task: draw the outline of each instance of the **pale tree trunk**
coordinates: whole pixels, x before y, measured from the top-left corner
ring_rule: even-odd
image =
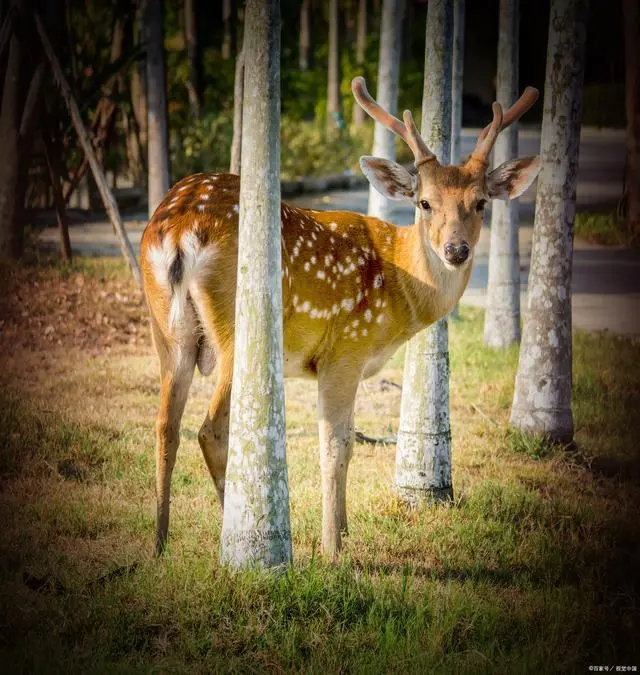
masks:
[[[340,101],[340,75],[339,52],[339,27],[338,0],[330,0],[329,13],[329,43],[328,66],[327,103],[327,124],[329,128],[334,128],[337,124],[341,110]]]
[[[574,433],[571,406],[572,368],[572,347],[571,282],[575,207],[588,8],[589,0],[553,0],[551,5],[541,142],[541,170],[538,184],[529,283],[529,295],[510,421],[512,426],[526,432],[541,434],[559,442],[570,442]]]
[[[452,500],[451,435],[449,417],[449,367],[447,318],[443,318],[417,335],[408,343],[406,352],[395,470],[395,487],[400,499],[410,504]],[[421,131],[426,143],[443,165],[449,163],[451,142],[451,94],[453,31],[453,0],[429,0],[427,21],[424,82]]]
[[[465,0],[454,0],[454,27],[452,69],[452,119],[450,164],[461,164],[461,151],[463,92],[464,66],[465,40]]]
[[[81,145],[87,157],[106,210],[119,241],[122,253],[130,268],[138,287],[142,284],[140,270],[132,247],[129,241],[114,197],[110,190],[86,129],[85,129],[79,109],[50,42],[41,19],[37,12],[33,11],[35,22],[46,56],[49,61],[55,80],[69,112]]]
[[[520,341],[520,265],[518,231],[519,227],[518,200],[493,200],[492,205],[487,295],[487,304],[484,326],[484,340],[487,345],[496,348],[506,348]],[[506,109],[514,103],[518,96],[519,30],[519,0],[501,0],[499,14],[499,32],[497,66],[497,101]],[[494,148],[494,168],[518,156],[518,124],[514,123],[498,135]]]
[[[378,81],[376,101],[385,109],[395,116],[397,112],[397,105],[401,48],[401,33],[404,8],[404,0],[384,0],[382,10],[378,75]],[[372,156],[392,160],[396,158],[395,134],[380,123],[375,121]],[[378,192],[371,184],[369,188],[368,214],[384,220],[389,220],[392,210],[392,203]]]
[[[305,71],[309,70],[310,64],[310,49],[311,45],[310,24],[310,4],[311,0],[303,0],[301,5],[300,16],[299,52],[299,66],[300,70]]]
[[[275,567],[291,563],[292,556],[286,452],[283,365],[283,320],[282,315],[279,152],[280,84],[280,0],[247,0],[244,45],[245,58],[250,65],[245,74],[247,91],[253,92],[244,103],[245,130],[243,135],[234,362],[231,402],[229,445],[221,539],[221,562],[235,568],[251,566]]]
[[[242,49],[236,58],[235,76],[234,85],[234,105],[233,128],[233,134],[231,150],[230,172],[236,174],[240,174],[241,170],[241,159],[243,116],[244,78],[245,74],[244,49]]]
[[[451,151],[450,164],[455,165],[461,164],[462,119],[463,99],[464,64],[465,42],[465,15],[466,9],[465,0],[454,0],[454,22],[452,68],[452,102]],[[457,321],[460,317],[459,304],[456,305],[451,312],[451,318]]]
[[[185,0],[185,35],[187,46],[189,66],[188,93],[191,112],[192,116],[196,119],[200,118],[202,105],[201,96],[200,75],[196,21],[195,0]]]
[[[146,0],[146,19],[145,23],[147,34],[147,110],[148,114],[147,131],[148,177],[148,212],[150,217],[169,190],[169,161],[167,115],[164,44],[163,11],[163,0]]]
[[[356,62],[360,70],[358,74],[363,75],[362,69],[364,68],[366,55],[367,33],[367,0],[359,0],[357,23],[356,52]],[[354,127],[359,128],[364,122],[366,115],[365,111],[360,105],[354,104],[353,109],[353,115],[352,120]]]
[[[626,190],[628,231],[640,239],[640,20],[637,0],[624,0],[623,8],[625,43],[627,142],[627,180]]]

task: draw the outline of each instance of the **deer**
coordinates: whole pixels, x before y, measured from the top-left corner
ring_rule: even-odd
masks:
[[[363,155],[359,165],[368,180],[385,198],[408,201],[416,207],[416,223],[403,227],[355,212],[310,210],[281,203],[281,240],[284,358],[284,376],[316,379],[322,501],[321,551],[328,559],[337,559],[347,527],[346,490],[348,468],[354,446],[354,405],[359,382],[377,373],[402,344],[453,309],[467,286],[488,200],[517,198],[530,186],[540,170],[539,157],[517,158],[489,171],[489,155],[500,131],[521,117],[535,103],[539,92],[530,86],[505,113],[499,103],[492,103],[493,121],[483,129],[470,156],[460,165],[442,165],[423,140],[408,109],[403,114],[404,123],[378,105],[368,92],[364,78],[355,77],[351,86],[356,101],[372,118],[406,141],[415,158],[411,170],[387,159]],[[182,178],[169,191],[146,226],[141,243],[141,266],[154,346],[160,362],[160,402],[156,425],[156,556],[164,551],[168,535],[171,478],[179,443],[180,424],[195,368],[209,376],[217,366],[217,382],[197,439],[223,508],[234,353],[234,333],[240,176],[207,172]]]

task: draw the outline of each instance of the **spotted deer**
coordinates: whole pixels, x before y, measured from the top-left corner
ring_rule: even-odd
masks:
[[[365,156],[359,160],[363,173],[379,192],[392,200],[407,200],[418,207],[418,221],[409,228],[346,211],[317,211],[281,204],[281,248],[285,377],[304,377],[317,379],[322,497],[322,549],[332,559],[341,549],[341,535],[347,531],[346,478],[354,441],[354,401],[360,380],[374,375],[401,344],[453,309],[467,285],[487,200],[516,198],[528,188],[540,170],[538,157],[514,160],[488,172],[488,156],[499,132],[532,107],[538,92],[530,87],[504,115],[500,104],[493,103],[493,121],[483,130],[470,157],[460,166],[441,166],[418,132],[409,110],[404,112],[404,123],[381,108],[369,95],[363,77],[352,81],[353,96],[367,113],[403,139],[413,151],[416,167],[409,171],[393,161]],[[195,367],[206,376],[217,366],[217,382],[198,440],[222,505],[224,494],[234,350],[234,330],[240,177],[229,174],[202,173],[182,179],[172,187],[144,230],[141,247],[141,263],[153,337],[161,368],[161,397],[156,429],[157,554],[162,553],[168,533],[170,485],[178,447],[180,423]]]

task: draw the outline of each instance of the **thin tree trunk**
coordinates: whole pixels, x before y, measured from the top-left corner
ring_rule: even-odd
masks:
[[[357,23],[356,54],[356,62],[358,66],[360,75],[364,75],[363,71],[365,64],[367,40],[367,0],[359,0]],[[353,105],[353,115],[352,119],[354,127],[359,128],[363,125],[366,115],[364,109],[359,105]]]
[[[187,46],[189,66],[188,93],[191,112],[192,116],[196,119],[200,119],[201,113],[202,99],[201,95],[200,74],[199,57],[196,22],[196,12],[195,8],[196,0],[185,0],[185,35]]]
[[[230,173],[240,174],[241,168],[241,159],[243,115],[244,79],[245,75],[244,58],[244,48],[238,55],[236,59],[235,77],[234,84],[234,101],[233,134],[231,150]]]
[[[0,145],[2,149],[2,160],[0,164],[0,254],[5,257],[18,258],[22,255],[22,238],[16,223],[18,217],[19,207],[17,194],[18,190],[20,162],[19,139],[19,131],[22,114],[22,107],[20,99],[20,75],[22,60],[22,47],[19,36],[14,32],[9,40],[9,54],[6,68],[2,93],[2,103],[0,111]]]
[[[640,239],[640,20],[637,0],[624,0],[623,8],[625,43],[626,74],[627,168],[626,194],[628,231]]]
[[[327,102],[327,122],[328,128],[334,128],[338,125],[341,113],[340,98],[340,75],[339,52],[339,23],[338,0],[330,0],[329,15],[329,44],[328,67]]]
[[[496,348],[505,348],[520,342],[520,266],[518,233],[519,225],[518,200],[493,200],[492,205],[490,247],[488,271],[487,302],[484,326],[484,340],[487,345]],[[519,0],[501,0],[499,14],[499,32],[497,66],[497,100],[506,109],[518,98],[519,30]],[[514,123],[498,135],[494,148],[494,168],[518,156],[518,124]]]
[[[125,229],[115,200],[109,188],[83,123],[80,111],[70,89],[59,62],[48,39],[45,28],[38,13],[33,11],[36,25],[46,56],[50,63],[56,82],[69,111],[73,123],[84,151],[88,157],[91,168],[107,212],[118,238],[122,252],[131,270],[137,285],[141,286],[141,276],[139,267]]]
[[[310,24],[310,4],[311,0],[302,0],[300,12],[299,54],[299,67],[301,71],[307,71],[310,67],[310,49],[311,45]]]
[[[224,30],[222,49],[222,58],[226,60],[231,59],[235,45],[235,13],[233,12],[234,4],[233,0],[223,0],[222,5],[222,14]]]
[[[446,316],[417,335],[408,343],[406,352],[395,470],[395,487],[400,499],[410,504],[435,501],[451,500],[453,496],[451,454],[451,435],[449,417],[449,377],[448,326]],[[426,143],[443,165],[449,163],[451,144],[451,92],[453,37],[453,0],[430,0],[428,7],[425,58],[425,68],[421,130]]]
[[[163,0],[146,0],[147,58],[147,98],[148,120],[147,126],[148,166],[148,210],[150,218],[169,189],[169,162],[166,91],[163,16]]]
[[[454,23],[452,81],[452,120],[451,143],[451,164],[460,164],[461,158],[462,121],[465,42],[465,0],[454,0]]]
[[[571,406],[572,368],[572,344],[571,281],[575,208],[588,9],[589,0],[553,0],[551,5],[541,144],[541,168],[537,193],[534,232],[529,279],[528,307],[525,319],[511,415],[511,425],[525,432],[541,434],[561,442],[570,442],[574,433]]]
[[[404,0],[384,0],[382,12],[377,95],[376,99],[381,106],[395,116],[397,112],[397,101],[398,95],[402,24],[404,8]],[[396,156],[395,134],[376,121],[374,131],[374,137],[372,154],[377,157],[394,161]],[[391,201],[382,196],[371,184],[369,190],[368,214],[387,221],[390,217],[392,208]]]
[[[230,420],[229,445],[221,539],[221,561],[235,568],[251,566],[274,567],[291,564],[292,558],[285,429],[281,269],[279,139],[280,101],[280,0],[247,0],[244,45],[245,57],[252,67],[246,69],[246,89],[253,94],[245,100],[244,115],[246,122],[243,137],[239,232],[234,365]]]
[[[61,187],[61,173],[58,158],[49,138],[43,137],[46,161],[52,190],[53,201],[60,234],[60,252],[62,260],[66,263],[70,263],[72,259],[72,252],[71,248],[66,210]]]

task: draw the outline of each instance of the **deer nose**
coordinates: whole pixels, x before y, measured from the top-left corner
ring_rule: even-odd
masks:
[[[456,244],[449,241],[444,247],[444,252],[446,261],[454,265],[459,265],[463,263],[468,259],[470,251],[469,244],[465,241],[460,242],[462,243]]]

